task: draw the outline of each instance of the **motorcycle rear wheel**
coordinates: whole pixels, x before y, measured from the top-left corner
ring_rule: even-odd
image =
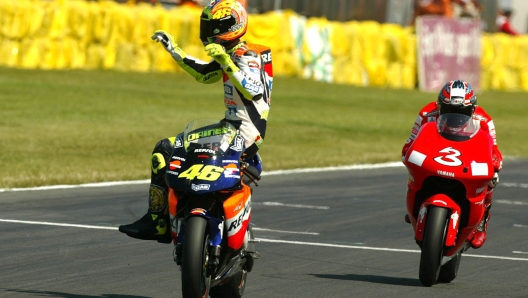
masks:
[[[447,225],[448,223],[447,218],[448,210],[444,208],[433,206],[428,210],[427,220],[424,233],[422,245],[419,272],[419,278],[421,283],[425,286],[429,287],[435,284],[439,276],[441,267],[440,266],[443,254],[443,248],[447,232]]]
[[[236,274],[230,281],[225,284],[211,288],[210,292],[209,294],[211,298],[223,298],[227,297],[234,298],[241,298],[244,292],[246,285],[247,274],[246,270],[242,270],[242,271]]]
[[[208,264],[209,228],[206,219],[199,217],[191,217],[186,220],[185,233],[183,244],[182,253],[181,279],[182,285],[182,294],[183,298],[205,298],[209,294],[211,277],[207,270]]]
[[[456,256],[448,262],[441,267],[440,272],[438,279],[438,282],[448,283],[455,279],[457,275],[462,255],[462,252],[458,252]]]

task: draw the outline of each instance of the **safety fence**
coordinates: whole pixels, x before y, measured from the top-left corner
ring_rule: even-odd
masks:
[[[110,69],[122,71],[152,72],[173,72],[182,71],[167,53],[149,38],[155,30],[162,29],[171,32],[175,37],[177,42],[188,54],[208,61],[199,38],[199,8],[185,6],[168,9],[147,4],[127,5],[109,1],[58,0],[17,0],[0,2],[0,66],[31,69]],[[299,77],[328,82],[357,85],[412,89],[416,87],[417,71],[416,36],[413,28],[370,21],[334,22],[324,18],[304,17],[289,10],[250,15],[248,31],[244,38],[247,42],[267,45],[272,48],[275,74]],[[492,34],[484,33],[481,38],[481,90],[528,90],[528,36],[513,37],[502,34]]]

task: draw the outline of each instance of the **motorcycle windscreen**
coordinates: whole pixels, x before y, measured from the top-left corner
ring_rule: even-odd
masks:
[[[183,135],[184,143],[183,150],[174,151],[170,163],[174,162],[179,164],[178,172],[167,176],[171,187],[202,194],[230,188],[240,182],[240,157],[244,149],[244,140],[238,133],[237,129],[230,123],[225,121],[209,120],[196,120],[188,123]],[[184,156],[178,156],[178,154],[184,154]]]
[[[194,151],[197,149],[204,149],[204,152],[209,152],[205,149],[213,150],[215,154],[222,154],[227,151],[237,133],[237,129],[231,123],[224,121],[219,121],[208,119],[203,119],[199,120],[195,120],[188,123],[184,131],[184,147],[187,153]]]
[[[437,121],[437,128],[439,133],[445,138],[452,141],[465,141],[470,139],[479,131],[480,127],[480,121],[472,119],[472,117],[463,114],[453,113],[447,113],[440,116]]]

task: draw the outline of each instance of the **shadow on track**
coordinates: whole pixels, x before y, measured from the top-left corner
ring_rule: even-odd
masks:
[[[408,286],[423,287],[423,286],[418,279],[401,278],[373,275],[346,274],[344,275],[322,274],[309,274],[311,275],[320,278],[340,280],[350,280],[367,282],[392,285]]]

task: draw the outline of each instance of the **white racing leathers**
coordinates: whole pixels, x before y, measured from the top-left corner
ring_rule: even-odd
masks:
[[[246,153],[249,157],[254,155],[262,144],[265,136],[267,120],[270,107],[273,78],[271,51],[268,47],[258,45],[241,43],[227,52],[239,70],[235,71],[224,70],[216,61],[205,62],[191,56],[178,61],[179,65],[199,82],[208,84],[216,82],[222,79],[224,84],[224,103],[226,108],[225,119],[238,124],[242,135],[245,139]]]

